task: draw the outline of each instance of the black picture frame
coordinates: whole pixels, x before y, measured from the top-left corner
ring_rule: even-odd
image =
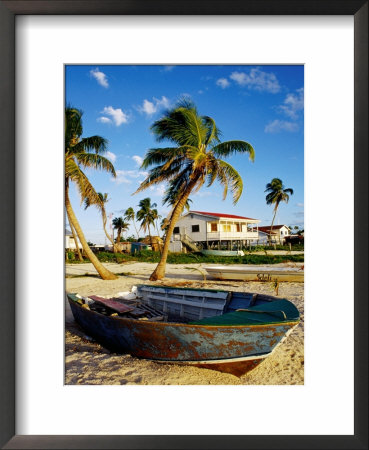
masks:
[[[183,3],[170,0],[20,0],[0,1],[0,149],[1,153],[0,176],[0,187],[3,194],[0,227],[2,238],[2,253],[7,258],[0,258],[1,304],[0,325],[0,445],[7,449],[95,449],[99,448],[120,449],[219,449],[223,448],[232,449],[368,449],[368,254],[368,1],[362,0],[227,0],[187,0]],[[354,423],[354,435],[296,436],[292,435],[282,436],[131,436],[55,436],[15,435],[15,295],[16,289],[15,266],[15,192],[15,16],[22,14],[68,14],[102,15],[106,14],[139,15],[197,14],[216,15],[354,15],[355,68],[354,111],[355,118],[354,147],[355,182],[354,217],[355,248],[354,267],[355,336],[354,393],[355,406]],[[337,369],[346,362],[342,354],[342,360],[337,362]]]

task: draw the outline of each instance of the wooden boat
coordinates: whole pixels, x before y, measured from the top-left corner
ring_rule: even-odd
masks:
[[[104,299],[95,296],[83,299],[74,294],[66,294],[75,319],[85,332],[106,347],[118,353],[129,353],[134,356],[152,360],[157,362],[193,365],[230,373],[239,376],[254,368],[266,358],[274,350],[299,322],[299,313],[296,307],[288,300],[257,294],[211,290],[139,285],[137,291],[138,299],[129,301],[116,298]]]
[[[202,254],[208,256],[244,256],[244,252],[242,250],[238,251],[224,250],[212,250],[206,249],[201,251]]]
[[[242,265],[219,265],[215,266],[208,266],[204,267],[208,274],[217,279],[224,280],[260,281],[283,281],[304,282],[304,270],[299,268],[287,267],[265,267],[259,266],[253,267]]]

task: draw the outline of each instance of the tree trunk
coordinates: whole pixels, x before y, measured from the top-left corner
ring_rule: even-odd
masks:
[[[157,240],[158,249],[161,255],[162,251],[160,240],[160,235],[158,227],[157,220],[155,224],[156,225],[156,229],[158,236],[158,242]]]
[[[135,219],[132,219],[134,226],[137,236],[137,241],[139,238],[139,234],[135,223]]]
[[[68,190],[68,186],[66,184],[65,191],[65,203],[68,216],[71,226],[75,228],[76,232],[81,243],[83,249],[90,261],[92,263],[102,279],[107,280],[114,280],[118,278],[115,274],[111,272],[103,266],[96,256],[92,251],[88,245],[82,230],[75,215],[70,202]]]
[[[270,234],[269,241],[271,245],[272,235],[273,226],[276,215],[278,207],[278,204],[274,210],[274,213],[271,225],[270,232]]]
[[[150,246],[152,247],[152,239],[150,231],[150,224],[148,227],[149,238],[150,242]]]
[[[75,242],[76,249],[78,256],[79,261],[82,262],[84,261],[79,248],[79,244],[78,240],[74,227],[72,226],[70,218],[68,212],[67,214],[69,223],[73,237],[73,238]]]
[[[108,233],[106,229],[106,224],[107,220],[105,212],[103,212],[103,225],[104,231],[108,239],[112,244],[114,254],[115,253],[117,253],[116,244],[115,246],[114,240]]]
[[[157,233],[158,235],[159,238],[160,236],[159,230],[158,226],[157,221],[155,224]]]
[[[103,212],[103,225],[104,231],[106,235],[106,236],[108,239],[112,244],[114,247],[114,242],[112,238],[108,233],[106,229],[106,226],[107,220],[105,212]]]
[[[190,182],[186,191],[181,199],[174,208],[167,231],[165,240],[160,260],[157,266],[153,272],[150,277],[150,281],[154,281],[163,279],[165,275],[165,270],[171,236],[172,236],[175,225],[183,210],[187,200],[192,190],[195,186],[198,180],[197,177]]]

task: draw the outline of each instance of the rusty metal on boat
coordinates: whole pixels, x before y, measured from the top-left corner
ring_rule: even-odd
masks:
[[[134,304],[134,309],[128,308],[127,312],[117,313],[121,308],[110,309],[117,301],[129,306],[130,302],[123,299],[113,299],[100,303],[90,298],[85,301],[74,294],[66,294],[76,322],[91,336],[104,346],[115,352],[128,353],[136,357],[148,359],[158,362],[192,365],[234,374],[240,376],[260,364],[292,330],[299,323],[299,313],[295,306],[287,300],[259,294],[221,291],[205,289],[175,288],[171,287],[140,285],[137,290],[137,300]]]

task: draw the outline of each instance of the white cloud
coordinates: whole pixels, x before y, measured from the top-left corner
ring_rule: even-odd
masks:
[[[216,85],[220,86],[223,90],[224,89],[230,86],[230,81],[229,83],[228,79],[224,78],[221,78],[216,81]]]
[[[296,90],[296,94],[290,92],[286,97],[282,105],[278,107],[279,110],[289,117],[294,120],[298,119],[299,111],[303,110],[304,106],[304,90],[305,89],[301,88]]]
[[[204,197],[208,197],[213,195],[213,192],[209,190],[200,191],[202,190],[199,191],[192,195],[195,197],[199,197],[203,198]]]
[[[108,89],[109,85],[106,74],[102,72],[97,68],[90,70],[90,75],[94,77],[100,85]]]
[[[120,126],[123,123],[127,123],[128,121],[128,115],[121,110],[123,109],[119,108],[115,109],[111,106],[106,106],[108,107],[104,107],[103,111],[101,113],[106,115],[111,116],[116,126]],[[98,119],[98,120],[102,121],[102,117]]]
[[[116,183],[119,184],[125,183],[130,184],[135,181],[141,182],[148,174],[148,172],[136,170],[116,170],[116,178],[112,178],[111,180]]]
[[[277,120],[277,119],[273,121],[266,125],[264,131],[267,133],[278,133],[282,131],[293,132],[297,132],[299,128],[298,124],[292,122]]]
[[[249,89],[254,90],[261,92],[266,92],[275,93],[279,92],[281,88],[278,80],[274,73],[270,73],[264,72],[258,68],[252,68],[249,73],[243,72],[232,72],[230,76],[231,79],[241,86],[246,87]]]
[[[113,153],[109,151],[106,152],[106,157],[112,161],[114,163],[116,160],[117,156]]]
[[[159,109],[164,108],[168,108],[170,103],[168,99],[164,96],[163,95],[161,99],[153,98],[153,102],[146,99],[143,101],[143,105],[137,108],[139,111],[148,115],[151,115],[157,112]]]
[[[132,156],[132,158],[135,162],[138,168],[139,167],[142,165],[143,159],[143,158],[137,155],[133,155],[135,156]]]
[[[296,203],[296,206],[300,207],[304,207],[304,203]]]
[[[151,102],[145,99],[143,103],[143,105],[141,111],[147,114],[148,115],[154,114],[156,112],[156,108],[153,102]]]
[[[107,117],[103,116],[102,116],[98,118],[97,117],[97,121],[103,123],[112,123],[111,119]]]
[[[166,189],[164,184],[160,184],[158,185],[152,186],[151,185],[149,189],[152,195],[158,196],[162,197],[164,194]]]

